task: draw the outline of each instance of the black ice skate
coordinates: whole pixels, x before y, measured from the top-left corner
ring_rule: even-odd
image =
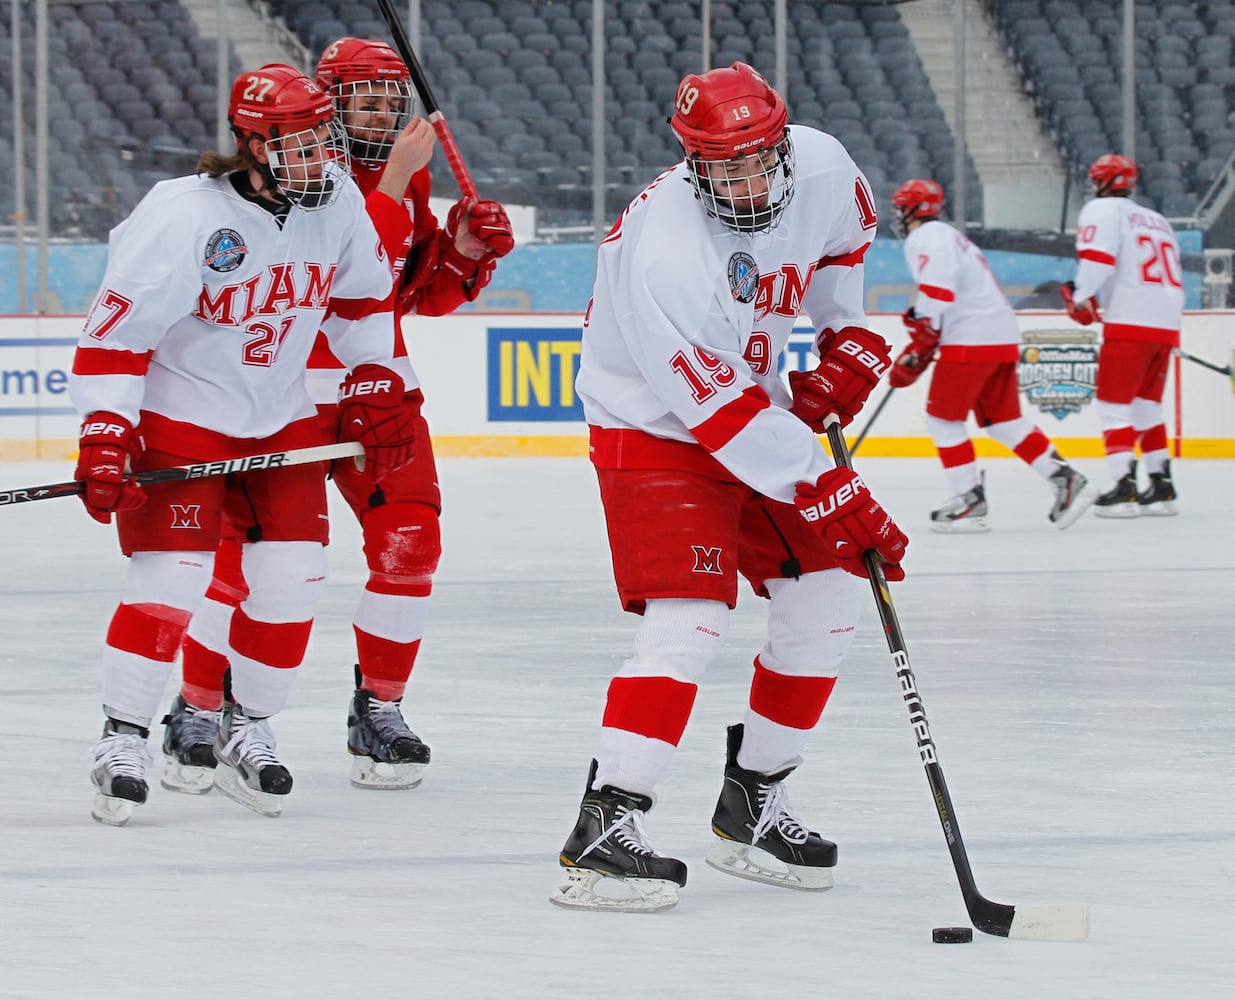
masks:
[[[146,741],[149,735],[147,729],[108,718],[100,738],[93,747],[94,767],[91,773],[91,780],[97,790],[92,809],[92,816],[97,822],[121,827],[130,819],[136,806],[145,803],[148,797],[147,770],[153,763]]]
[[[990,531],[987,523],[988,507],[984,489],[984,474],[979,483],[966,493],[953,497],[940,508],[931,512],[931,531],[938,533],[978,533]]]
[[[377,789],[414,789],[422,782],[424,767],[430,762],[430,749],[408,726],[401,713],[401,700],[381,701],[371,691],[360,689],[355,692],[350,705],[348,717],[348,751],[353,757],[350,781],[354,787]]]
[[[737,754],[742,742],[744,725],[738,724],[727,729],[727,759],[723,786],[712,821],[716,839],[707,855],[707,863],[714,868],[739,877],[800,890],[819,891],[831,888],[833,884],[831,869],[837,861],[837,846],[806,828],[790,808],[783,780],[795,769],[796,764],[770,775],[742,769],[737,763]],[[767,863],[769,855],[781,864]]]
[[[213,784],[213,771],[217,764],[214,748],[219,728],[220,712],[201,709],[189,704],[178,694],[162,721],[164,726],[163,751],[165,762],[161,783],[166,789],[192,794],[203,794],[209,792]]]
[[[643,825],[644,814],[652,808],[652,798],[606,785],[598,791],[591,789],[598,763],[592,762],[578,820],[560,854],[563,876],[550,897],[551,903],[568,908],[628,912],[654,912],[670,908],[678,903],[678,890],[686,884],[687,868],[682,861],[659,854],[649,841]],[[619,895],[605,895],[605,888],[620,891]]]
[[[1141,512],[1136,484],[1136,463],[1132,464],[1130,471],[1118,480],[1111,489],[1097,497],[1093,504],[1095,516],[1107,518],[1130,518],[1138,516]]]
[[[276,741],[267,719],[248,716],[240,704],[230,703],[225,706],[221,714],[219,730],[215,745],[216,767],[213,778],[214,785],[221,793],[261,815],[272,817],[280,815],[282,807],[281,798],[291,791],[293,780],[287,769],[275,755]]]
[[[1098,495],[1097,487],[1089,483],[1086,477],[1066,463],[1061,463],[1059,467],[1048,479],[1055,492],[1055,501],[1048,515],[1050,521],[1062,530],[1074,523],[1094,502]]]
[[[1167,460],[1162,471],[1149,473],[1149,485],[1146,490],[1138,494],[1137,501],[1141,514],[1153,516],[1173,516],[1178,513],[1175,503],[1177,496],[1170,473],[1170,464]]]

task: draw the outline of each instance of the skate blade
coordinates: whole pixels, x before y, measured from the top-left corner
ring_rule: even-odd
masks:
[[[569,909],[597,911],[638,913],[660,912],[671,908],[679,902],[679,885],[673,880],[645,878],[619,878],[591,869],[565,868],[549,899],[552,904]],[[625,893],[619,896],[606,893],[614,890]]]
[[[100,792],[96,794],[92,807],[91,814],[93,819],[100,823],[117,827],[125,825],[131,818],[138,803],[126,799],[105,795]]]
[[[802,891],[826,891],[834,885],[831,869],[781,863],[762,850],[755,850],[751,846],[716,837],[706,856],[706,863],[713,868],[736,877]]]
[[[401,762],[381,762],[366,756],[353,756],[352,761],[350,784],[355,787],[364,789],[391,790],[411,789],[419,786],[423,780],[424,764]]]
[[[1146,516],[1155,516],[1160,517],[1177,515],[1178,511],[1173,501],[1159,501],[1146,505],[1140,506],[1140,514]]]
[[[181,764],[173,757],[165,757],[165,766],[160,781],[163,788],[180,793],[201,795],[208,793],[213,786],[213,775],[215,769],[202,766]]]
[[[237,771],[227,766],[221,765],[214,770],[213,785],[220,793],[260,815],[272,818],[280,816],[282,809],[282,797],[250,788],[243,780]]]
[[[1092,505],[1100,493],[1096,485],[1088,484],[1075,497],[1072,504],[1053,522],[1058,529],[1063,530],[1075,523]]]
[[[955,521],[931,521],[931,532],[942,534],[972,534],[989,532],[990,529],[985,516],[981,517],[970,517]]]
[[[1095,516],[1113,519],[1128,519],[1138,517],[1142,511],[1138,503],[1132,502],[1106,506],[1099,506],[1095,505],[1093,509]]]

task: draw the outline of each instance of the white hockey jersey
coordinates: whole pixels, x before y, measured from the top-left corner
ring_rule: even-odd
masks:
[[[214,179],[201,175],[159,182],[111,234],[107,270],[77,347],[70,383],[71,398],[82,416],[101,410],[114,412],[167,440],[146,442],[163,450],[227,448],[229,440],[266,438],[317,412],[304,385],[307,358],[320,328],[329,337],[333,351],[350,368],[370,361],[410,375],[406,357],[397,360],[391,300],[392,272],[358,189],[348,183],[334,205],[311,213],[292,207],[282,227],[272,213],[240,196],[228,175]]]
[[[584,327],[577,389],[595,443],[612,432],[635,431],[672,441],[701,445],[736,479],[777,500],[792,501],[798,481],[813,482],[833,465],[814,433],[788,410],[791,397],[778,372],[779,360],[800,313],[806,313],[816,331],[867,325],[863,305],[863,257],[877,229],[874,202],[867,181],[836,138],[803,125],[790,127],[795,154],[795,192],[777,225],[767,234],[736,234],[708,215],[696,199],[684,161],[662,175],[632,201],[599,249],[595,284]]]
[[[1078,262],[1074,295],[1077,302],[1096,296],[1102,313],[1104,337],[1150,341],[1178,346],[1184,297],[1180,251],[1173,229],[1163,216],[1125,197],[1092,198],[1080,211],[1076,239]]]
[[[1019,355],[1020,332],[1014,311],[995,279],[980,249],[962,233],[940,220],[930,220],[914,228],[904,242],[904,254],[918,293],[913,307],[916,315],[930,320],[932,327],[941,331],[939,356],[941,360],[976,361],[1016,360]]]

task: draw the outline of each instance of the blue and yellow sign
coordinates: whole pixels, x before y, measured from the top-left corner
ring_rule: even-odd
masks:
[[[582,405],[574,391],[575,376],[578,372],[582,332],[580,327],[506,328],[489,327],[487,333],[488,373],[488,421],[582,421],[584,417]]]

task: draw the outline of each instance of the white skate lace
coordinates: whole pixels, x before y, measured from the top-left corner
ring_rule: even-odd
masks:
[[[651,856],[657,855],[655,849],[651,844],[643,824],[644,814],[643,810],[634,810],[619,806],[614,822],[580,853],[580,858],[587,855],[610,836],[616,836],[623,846],[635,853]]]
[[[112,776],[126,776],[144,780],[147,768],[153,766],[153,760],[145,739],[138,734],[122,733],[110,733],[94,745],[93,750],[95,768],[104,767]]]
[[[179,742],[182,746],[191,747],[200,744],[214,744],[219,726],[220,712],[201,709],[189,704],[185,703],[183,712],[179,716],[181,727],[181,738]]]
[[[224,748],[224,755],[230,757],[238,750],[237,758],[245,760],[259,769],[269,765],[282,765],[274,753],[276,742],[274,735],[266,719],[251,719],[237,711],[233,718],[233,734]]]
[[[753,830],[752,842],[756,844],[774,825],[786,840],[795,843],[804,843],[810,832],[793,811],[788,802],[787,790],[783,782],[776,782],[760,788],[761,814]]]
[[[401,714],[400,703],[393,701],[384,701],[370,697],[367,718],[369,723],[387,744],[392,744],[400,738],[410,738],[414,736]]]

